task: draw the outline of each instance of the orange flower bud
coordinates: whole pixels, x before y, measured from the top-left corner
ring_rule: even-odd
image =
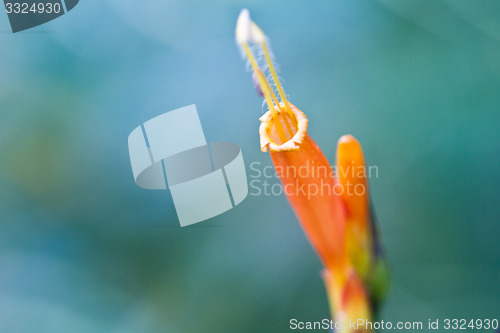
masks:
[[[372,265],[373,248],[369,205],[370,206],[367,175],[367,170],[363,153],[360,143],[352,135],[344,135],[339,139],[337,149],[337,174],[339,182],[342,187],[341,196],[343,202],[346,208],[346,241],[349,254],[354,266],[363,279],[365,279]]]

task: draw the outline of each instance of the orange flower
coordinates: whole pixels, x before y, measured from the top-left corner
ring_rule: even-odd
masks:
[[[269,118],[269,113],[261,117],[261,146],[264,151],[269,149],[272,160],[283,187],[285,193],[311,243],[318,253],[325,267],[333,268],[343,266],[347,260],[343,237],[345,225],[343,209],[340,197],[334,194],[336,183],[332,169],[327,159],[312,138],[306,133],[297,138],[299,132],[284,112],[278,111],[278,120],[287,120],[288,126],[285,126],[287,131],[296,134],[290,139],[291,134],[287,135],[288,141],[281,142],[277,133],[275,120]],[[295,106],[290,105],[294,114],[305,117]],[[286,145],[294,146],[287,150]],[[300,127],[300,118],[297,122]]]
[[[334,173],[332,167],[319,147],[307,133],[308,120],[304,113],[288,101],[281,84],[277,76],[264,33],[251,19],[247,10],[243,10],[239,16],[236,31],[236,39],[251,66],[258,83],[258,92],[264,96],[269,109],[260,119],[260,143],[262,151],[269,152],[285,193],[307,236],[320,258],[324,267],[323,278],[326,286],[333,319],[342,321],[371,320],[372,314],[370,297],[371,287],[368,283],[372,276],[374,245],[372,239],[373,229],[371,224],[366,175],[345,173],[350,168],[365,167],[364,158],[359,143],[351,136],[344,136],[339,142],[337,161],[338,179]],[[272,78],[277,94],[273,90],[262,68],[268,68],[268,77]],[[350,187],[364,192],[344,193]],[[261,65],[254,53],[262,54]],[[341,332],[351,332],[349,327]],[[360,332],[367,331],[361,327]]]

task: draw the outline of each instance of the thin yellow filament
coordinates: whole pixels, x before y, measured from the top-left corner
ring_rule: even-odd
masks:
[[[272,88],[267,80],[265,80],[265,82],[267,86],[268,90],[270,93],[273,101],[275,105],[279,108],[280,103],[279,102],[276,95],[275,94]],[[261,75],[264,79],[265,77],[264,75],[260,69],[258,75]]]
[[[251,20],[248,10],[244,9],[239,15],[236,27],[236,39],[239,45],[241,46],[250,62],[257,82],[269,108],[270,119],[273,120],[275,132],[283,145],[296,134],[294,130],[298,124],[294,111],[292,111],[291,105],[287,99],[281,84],[279,81],[276,70],[271,60],[269,48],[266,43],[266,37],[262,30]],[[255,56],[250,49],[250,44],[259,46],[262,50],[264,54],[266,64],[269,69],[277,90],[282,102],[280,102],[266,76],[259,66]]]
[[[261,45],[264,52],[264,55],[270,71],[274,82],[281,98],[285,105],[285,108],[288,114],[291,119],[295,119],[289,103],[280,82],[276,71],[270,56],[266,42],[262,42]]]
[[[269,84],[265,78],[252,53],[247,43],[243,43],[243,47],[253,69],[256,74],[258,82],[263,93],[267,104],[271,113],[272,117],[275,121],[277,131],[280,138],[282,142],[286,142],[286,136],[283,128],[280,121],[271,96],[270,93]],[[279,105],[276,106],[279,107]]]

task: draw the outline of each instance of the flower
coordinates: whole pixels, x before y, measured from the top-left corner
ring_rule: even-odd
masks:
[[[376,272],[376,267],[381,267],[377,250],[379,245],[374,239],[375,233],[370,209],[366,174],[348,174],[350,168],[366,168],[362,151],[358,141],[351,136],[344,136],[339,141],[337,153],[337,176],[321,149],[307,133],[308,120],[305,114],[294,105],[289,102],[277,75],[265,34],[251,19],[248,10],[244,9],[238,18],[236,30],[236,40],[250,64],[253,76],[256,80],[258,93],[263,95],[269,109],[260,119],[260,147],[263,152],[269,152],[285,193],[305,233],[324,266],[323,277],[327,292],[333,319],[344,321],[371,320],[373,313],[372,304],[373,286],[379,286],[384,275]],[[350,187],[364,190],[350,195],[347,191]],[[275,93],[269,80],[273,82],[277,92]],[[351,332],[350,327],[339,331]],[[362,328],[358,332],[368,332],[369,330]]]

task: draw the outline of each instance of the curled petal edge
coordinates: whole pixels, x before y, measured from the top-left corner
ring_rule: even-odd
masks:
[[[260,138],[261,151],[266,152],[270,149],[272,151],[282,152],[283,151],[291,151],[298,150],[307,132],[308,122],[307,116],[301,111],[293,105],[290,105],[292,111],[296,118],[297,124],[297,131],[293,137],[285,143],[281,144],[277,144],[272,141],[269,136],[269,132],[271,124],[272,115],[270,111],[266,112],[260,119],[261,123],[259,130]],[[285,111],[278,110],[278,114]]]

